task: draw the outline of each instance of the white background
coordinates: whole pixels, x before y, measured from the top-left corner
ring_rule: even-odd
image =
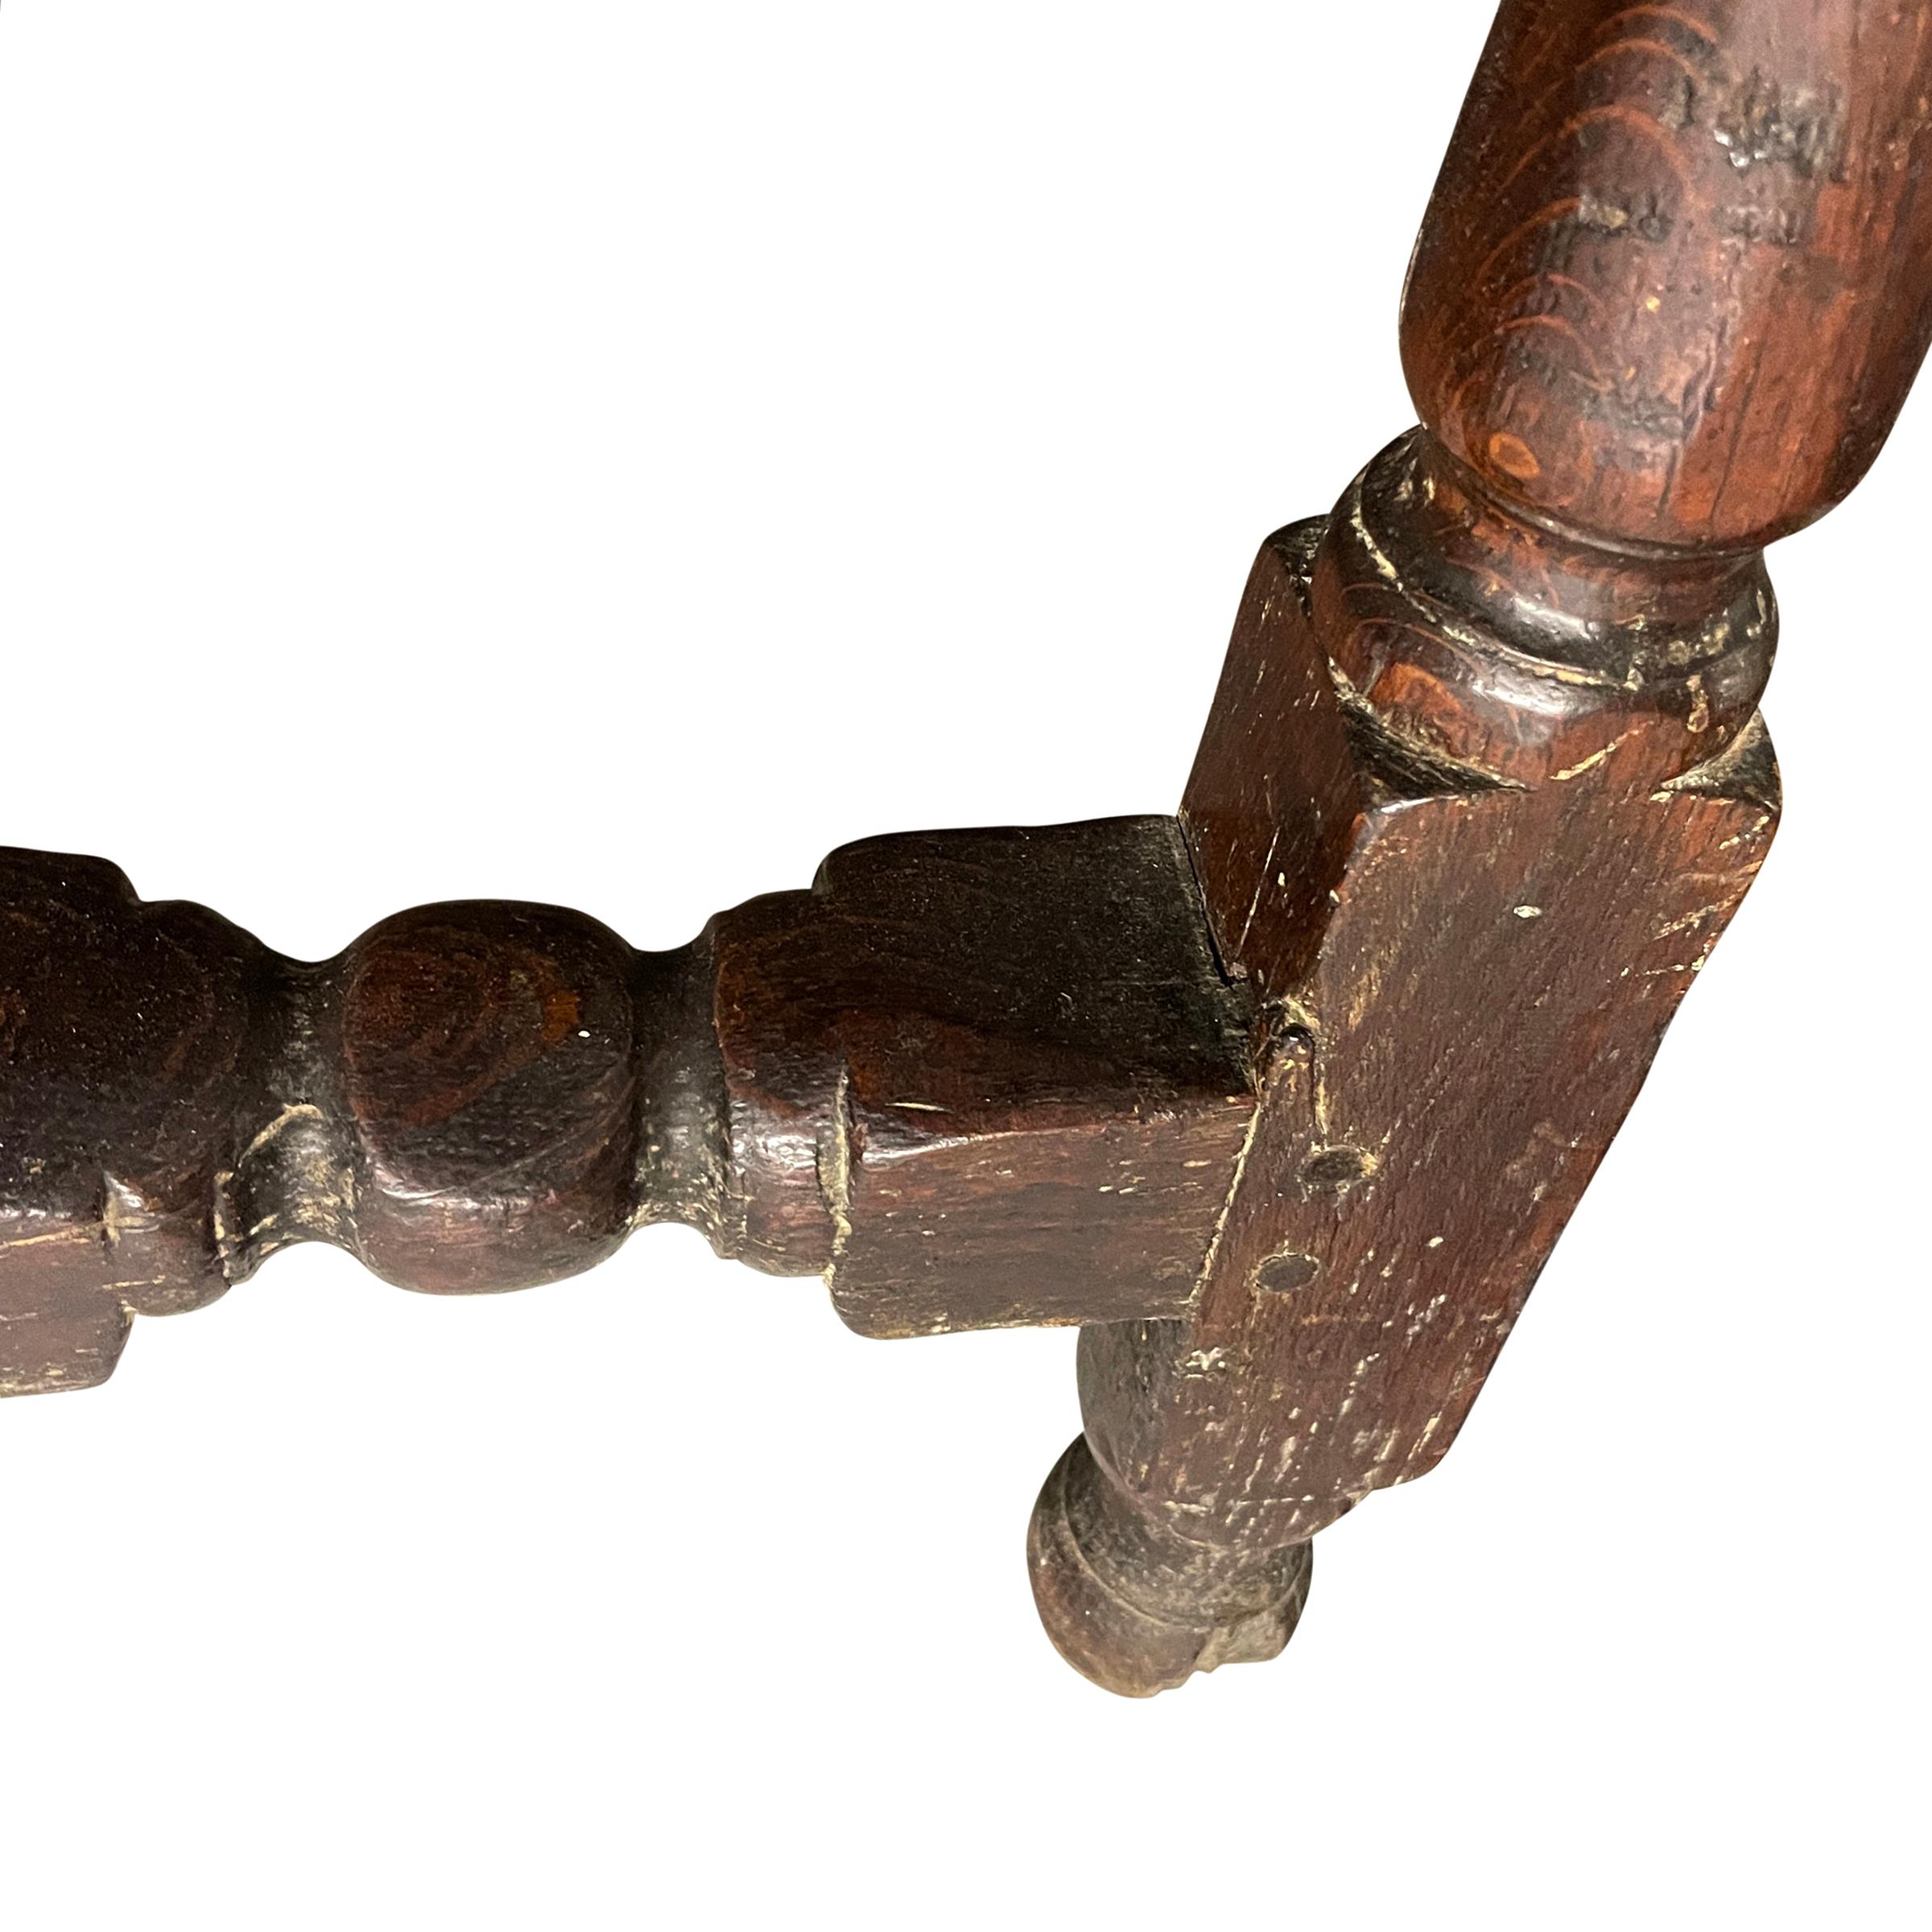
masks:
[[[141,1323],[108,1387],[0,1410],[0,1921],[24,1928],[663,1926],[1898,1926],[1913,1922],[1924,1790],[1922,811],[1923,518],[1932,407],[1921,396],[1854,503],[1777,553],[1787,649],[1769,706],[1788,781],[1788,825],[1444,1469],[1325,1534],[1309,1612],[1289,1654],[1136,1705],[1091,1689],[1038,1633],[1021,1551],[1035,1488],[1076,1426],[1071,1334],[1026,1331],[881,1346],[847,1335],[816,1285],[728,1268],[685,1231],[652,1230],[594,1275],[527,1294],[454,1303],[400,1294],[320,1248],[287,1254],[208,1313]],[[1250,554],[1271,527],[1319,509],[1410,417],[1394,350],[1401,272],[1490,11],[1485,0],[1344,6],[441,4],[440,0],[9,0],[0,39],[0,837],[115,857],[147,896],[204,900],[291,954],[319,957],[402,906],[474,894],[573,903],[649,947],[681,943],[716,906],[806,881],[824,849],[873,831],[1170,809],[1179,798]]]

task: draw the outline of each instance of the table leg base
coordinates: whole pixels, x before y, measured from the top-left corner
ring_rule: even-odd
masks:
[[[1266,1661],[1283,1650],[1301,1615],[1311,1570],[1311,1546],[1306,1543],[1257,1554],[1191,1542],[1142,1512],[1094,1459],[1084,1435],[1075,1441],[1050,1474],[1034,1507],[1027,1540],[1034,1596],[1048,1634],[1065,1659],[1100,1686],[1119,1695],[1143,1698],[1180,1686],[1191,1674],[1232,1662]]]

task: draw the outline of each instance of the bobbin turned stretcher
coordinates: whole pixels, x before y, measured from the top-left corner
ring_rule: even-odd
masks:
[[[110,1374],[135,1317],[201,1307],[294,1241],[331,1241],[398,1285],[438,1294],[519,1288],[587,1268],[653,1220],[696,1225],[722,1254],[778,1274],[821,1274],[843,1319],[882,1338],[1020,1323],[1078,1324],[1084,1432],[1046,1481],[1028,1541],[1037,1602],[1062,1652],[1109,1689],[1142,1695],[1284,1645],[1301,1608],[1312,1537],[1373,1490],[1424,1473],[1446,1452],[1678,1007],[1763,858],[1778,813],[1777,772],[1758,710],[1777,631],[1762,547],[1826,511],[1858,482],[1891,427],[1932,332],[1932,7],[1826,0],[1505,0],[1426,221],[1405,300],[1401,347],[1422,424],[1373,459],[1329,516],[1287,526],[1261,546],[1179,817],[879,838],[835,853],[811,889],[752,901],[674,953],[638,954],[593,920],[548,906],[469,902],[406,912],[320,965],[287,960],[199,906],[145,903],[100,860],[0,852],[0,1393],[76,1389]]]

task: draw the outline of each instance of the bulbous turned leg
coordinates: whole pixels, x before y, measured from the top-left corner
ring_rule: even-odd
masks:
[[[1180,1686],[1191,1674],[1231,1662],[1266,1661],[1283,1650],[1301,1615],[1311,1570],[1311,1546],[1307,1542],[1257,1554],[1191,1542],[1141,1510],[1096,1461],[1084,1435],[1072,1443],[1049,1476],[1034,1509],[1027,1540],[1034,1596],[1048,1634],[1065,1659],[1094,1682],[1119,1695],[1143,1698]]]

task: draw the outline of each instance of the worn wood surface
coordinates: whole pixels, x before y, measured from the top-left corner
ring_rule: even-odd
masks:
[[[1893,424],[1932,332],[1924,266],[1932,253],[1932,201],[1923,178],[1932,132],[1932,14],[1913,0],[1505,0],[1472,89],[1413,262],[1402,350],[1417,407],[1447,448],[1501,498],[1603,538],[1648,545],[1748,548],[1789,532],[1839,502],[1865,473]]]
[[[1109,1689],[1143,1695],[1286,1643],[1307,1590],[1311,1537],[1375,1489],[1426,1472],[1447,1451],[1687,990],[1763,860],[1778,814],[1777,775],[1759,712],[1777,636],[1761,546],[1831,507],[1871,464],[1932,336],[1932,0],[1505,0],[1414,257],[1401,345],[1422,425],[1377,456],[1329,514],[1278,532],[1257,558],[1180,817],[877,839],[833,856],[813,888],[751,902],[676,952],[643,956],[582,915],[545,906],[468,902],[404,913],[320,965],[285,960],[200,907],[146,904],[102,861],[0,852],[0,1393],[86,1386],[109,1373],[133,1316],[198,1307],[293,1241],[333,1241],[403,1285],[440,1294],[511,1289],[590,1265],[644,1222],[680,1220],[757,1267],[824,1276],[843,1318],[877,1336],[1032,1322],[1078,1323],[1084,1432],[1047,1479],[1027,1543],[1037,1602],[1063,1653]]]
[[[200,907],[142,904],[116,869],[97,860],[0,854],[0,1390],[86,1386],[110,1372],[131,1316],[200,1307],[291,1241],[332,1241],[400,1285],[438,1294],[518,1288],[588,1267],[646,1221],[690,1221],[725,1253],[781,1274],[823,1273],[845,1319],[869,1334],[898,1335],[1024,1322],[1088,1322],[1183,1309],[1251,1117],[1249,997],[1219,972],[1174,821],[1139,818],[1046,829],[899,836],[852,847],[829,860],[814,890],[772,895],[722,917],[682,952],[640,956],[594,921],[557,908],[482,902],[427,907],[388,920],[326,964],[288,961]]]
[[[889,1336],[982,1325],[1080,1321],[1187,1305],[1254,1106],[1246,1055],[1251,1002],[1217,968],[1184,846],[1171,819],[1132,819],[1034,832],[905,836],[852,847],[827,862],[815,895],[757,901],[716,923],[716,1021],[735,1155],[718,1235],[721,1249],[766,1266],[824,1268],[840,1315],[862,1332]]]
[[[1376,1488],[1425,1472],[1448,1448],[1577,1199],[1637,1092],[1664,1029],[1761,862],[1777,815],[1777,774],[1757,705],[1771,668],[1777,613],[1758,547],[1827,510],[1864,472],[1897,414],[1932,332],[1932,7],[1832,0],[1505,0],[1416,250],[1403,312],[1402,353],[1423,426],[1371,463],[1331,515],[1271,538],[1257,559],[1182,811],[1220,953],[1256,996],[1261,1108],[1187,1315],[1086,1330],[1080,1352],[1086,1455],[1077,1513],[1058,1471],[1037,1508],[1032,1554],[1042,1614],[1069,1659],[1114,1690],[1143,1693],[1286,1634],[1306,1580],[1281,1558]],[[1271,1579],[1284,1615],[1257,1616]],[[1215,1603],[1239,1603],[1241,1638]]]

